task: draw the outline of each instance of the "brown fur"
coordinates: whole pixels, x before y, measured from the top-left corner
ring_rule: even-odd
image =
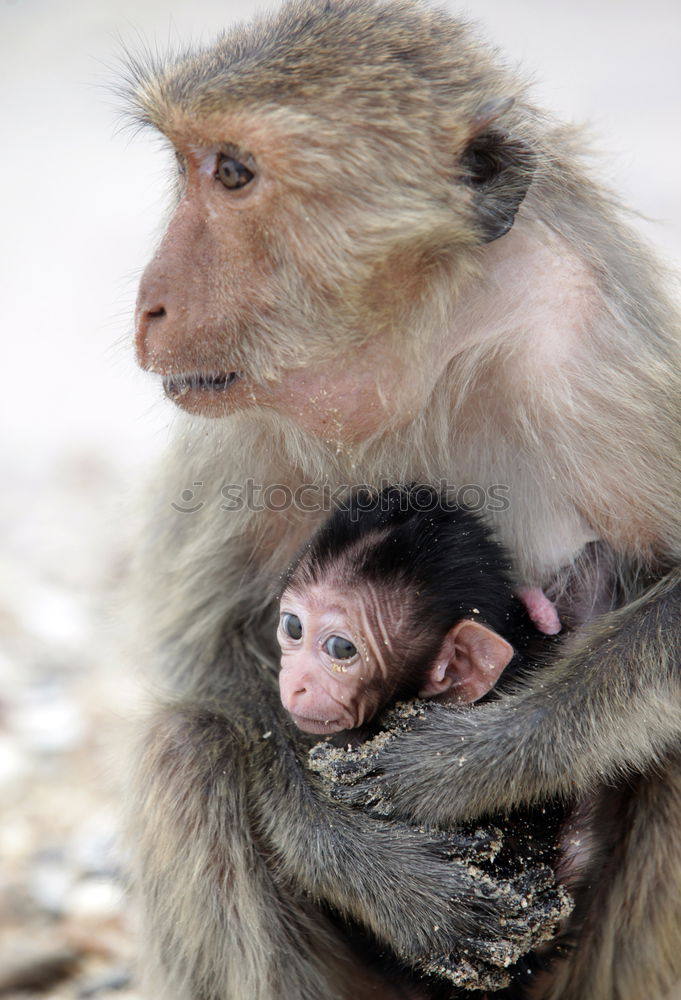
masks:
[[[276,702],[275,598],[278,576],[324,513],[221,511],[220,488],[233,482],[338,485],[386,480],[510,486],[510,510],[488,514],[517,561],[520,580],[558,590],[561,615],[590,604],[594,551],[607,569],[608,605],[628,605],[603,619],[532,687],[471,715],[446,709],[387,749],[380,760],[379,789],[399,816],[445,824],[560,792],[605,794],[602,782],[617,785],[618,809],[603,824],[604,865],[581,891],[578,946],[538,995],[553,1000],[660,1000],[681,978],[681,808],[674,751],[681,733],[679,661],[681,474],[679,317],[661,287],[660,268],[629,228],[613,198],[594,184],[580,161],[581,138],[532,107],[522,86],[462,23],[418,4],[372,0],[301,0],[202,51],[131,71],[137,114],[168,135],[187,168],[176,211],[139,294],[138,349],[142,365],[161,374],[241,371],[245,377],[205,409],[228,419],[182,418],[164,473],[157,479],[140,558],[142,624],[169,703],[157,712],[141,751],[132,830],[149,928],[146,962],[153,995],[201,1000],[343,997],[356,994],[351,952],[314,904],[322,899],[366,926],[405,957],[449,948],[457,933],[482,932],[459,878],[413,830],[329,803],[304,769]],[[510,233],[492,243],[482,233],[499,191],[476,192],[465,181],[465,154],[482,134],[519,156],[502,194],[531,184]],[[259,186],[232,194],[201,172],[201,157],[214,148],[256,160]],[[185,515],[169,507],[192,482],[202,482],[200,511]],[[377,783],[360,780],[346,792],[360,801]]]

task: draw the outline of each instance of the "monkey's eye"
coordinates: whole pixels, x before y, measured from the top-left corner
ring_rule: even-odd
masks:
[[[303,631],[302,624],[297,616],[291,613],[287,613],[282,616],[281,625],[284,632],[291,638],[298,641],[302,636]]]
[[[324,648],[329,655],[334,659],[350,659],[357,654],[357,648],[347,639],[340,636],[332,636],[324,643]]]
[[[231,190],[242,188],[251,182],[254,177],[254,173],[242,163],[231,157],[224,154],[220,154],[217,164],[215,175],[225,187]]]

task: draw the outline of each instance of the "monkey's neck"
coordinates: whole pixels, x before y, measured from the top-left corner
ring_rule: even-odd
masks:
[[[567,240],[542,223],[521,218],[507,235],[477,250],[479,273],[463,288],[452,306],[448,325],[437,346],[453,359],[472,354],[474,361],[491,350],[523,362],[522,367],[514,365],[515,385],[519,390],[569,367],[581,355],[585,337],[589,340],[589,349],[594,350],[590,334],[605,306],[594,269]]]

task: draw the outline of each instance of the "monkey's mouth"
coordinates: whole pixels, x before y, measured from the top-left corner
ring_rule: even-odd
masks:
[[[193,392],[210,393],[224,393],[238,380],[243,376],[238,371],[229,373],[191,373],[163,376],[163,387],[166,394],[175,401]]]
[[[337,720],[324,720],[308,718],[292,713],[293,720],[298,728],[307,733],[312,734],[321,735],[337,733],[347,728]]]

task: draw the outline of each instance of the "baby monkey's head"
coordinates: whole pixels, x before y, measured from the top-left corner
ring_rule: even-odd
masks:
[[[297,726],[308,733],[329,734],[362,726],[397,697],[438,697],[460,702],[474,702],[490,691],[513,656],[513,648],[505,638],[513,599],[508,557],[478,516],[454,504],[430,486],[392,487],[377,493],[359,491],[323,525],[287,571],[280,606],[278,637],[282,653],[280,680],[281,699]]]

